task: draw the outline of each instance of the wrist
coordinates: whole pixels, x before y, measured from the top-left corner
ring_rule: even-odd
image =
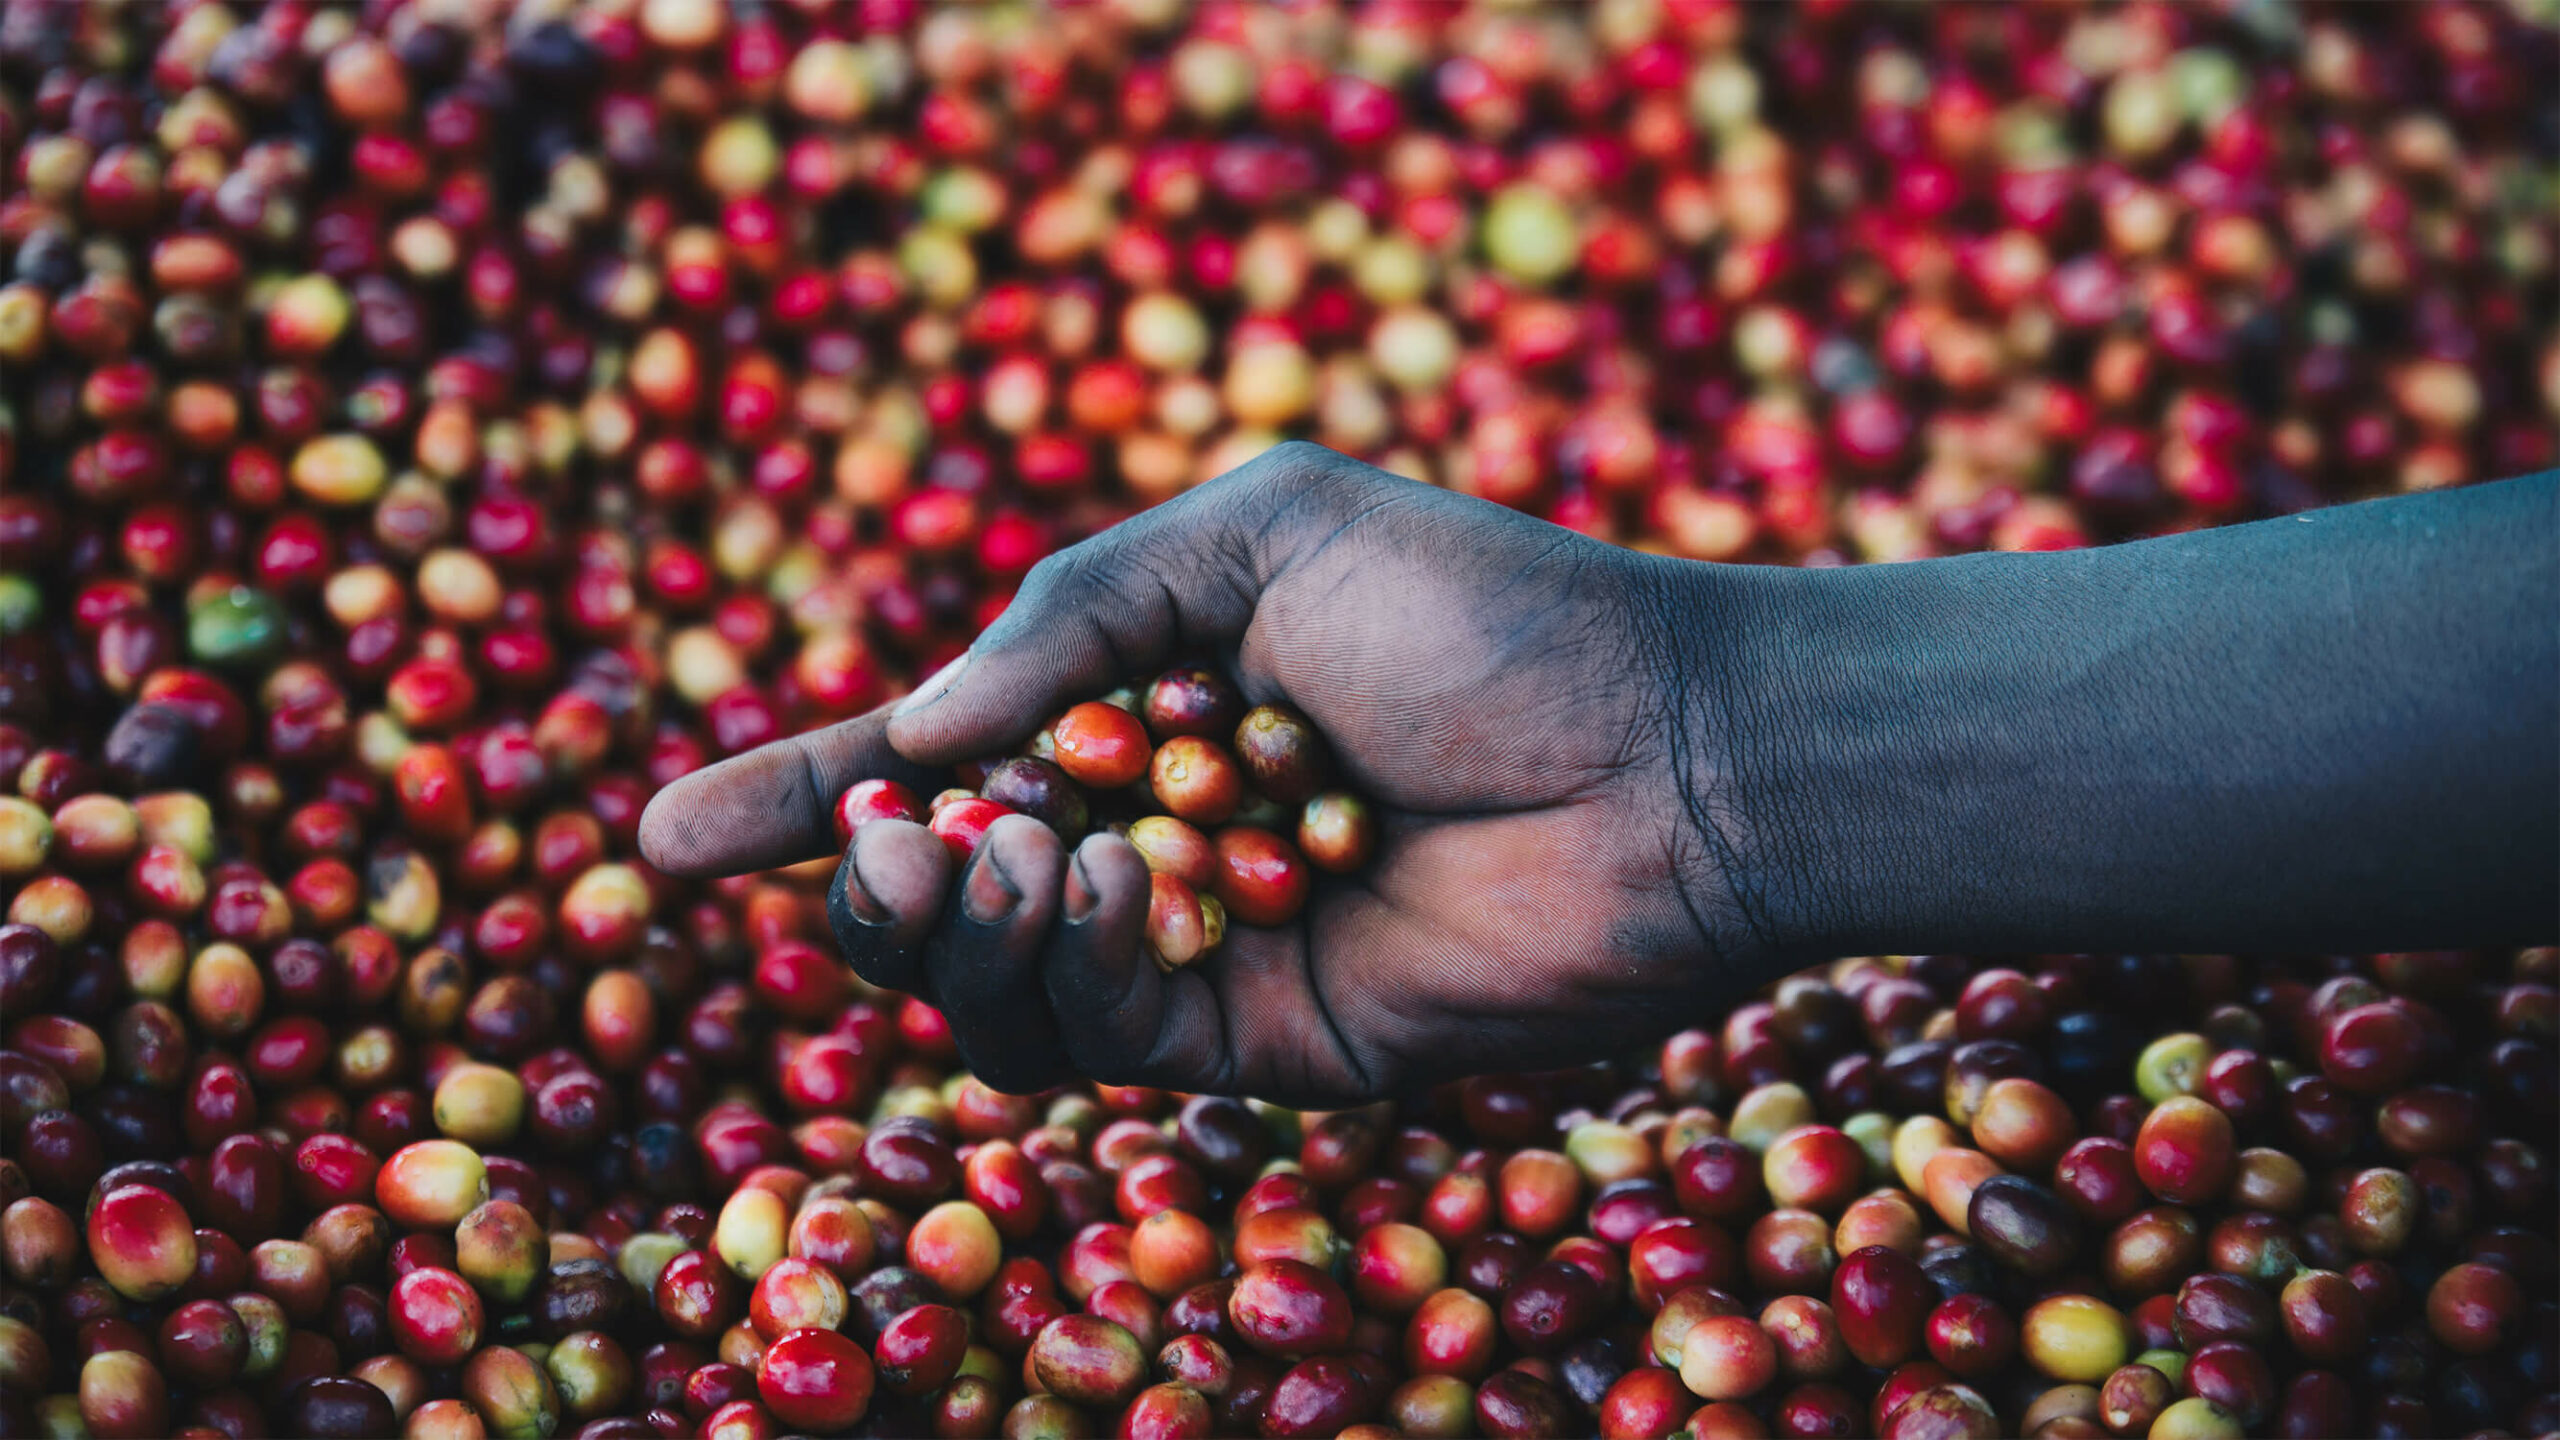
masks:
[[[1815,958],[1830,925],[1823,917],[1828,902],[1815,889],[1818,868],[1803,861],[1813,833],[1794,763],[1786,755],[1785,692],[1791,687],[1781,658],[1793,653],[1806,618],[1797,571],[1651,558],[1639,580],[1639,610],[1663,703],[1669,803],[1666,822],[1674,881],[1708,963],[1749,984]]]

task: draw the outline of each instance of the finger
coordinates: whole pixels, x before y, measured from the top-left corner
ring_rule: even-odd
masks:
[[[1242,637],[1263,587],[1308,536],[1330,532],[1322,517],[1356,506],[1358,496],[1383,484],[1409,485],[1312,444],[1295,442],[1273,448],[1243,467],[1044,560],[1032,571],[1004,613],[960,659],[901,703],[890,725],[892,741],[905,756],[928,764],[1008,750],[1045,718],[1072,701],[1098,694],[1179,654],[1217,649]]]
[[[928,946],[927,965],[940,1007],[965,1060],[981,1080],[999,1091],[1020,1094],[1046,1089],[1069,1075],[1058,1024],[1039,982],[1039,959],[1044,940],[1059,910],[1065,857],[1060,839],[1044,825],[1025,816],[1006,816],[992,825],[961,873],[941,927]]]
[[[944,911],[944,898],[955,868],[949,848],[923,825],[883,818],[862,826],[828,890],[830,924],[846,957],[860,976],[871,984],[908,992],[918,991],[923,983],[924,947]]]
[[[643,854],[657,869],[680,878],[732,874],[815,858],[837,849],[831,809],[842,791],[861,779],[888,778],[925,790],[933,784],[928,773],[903,759],[886,741],[887,707],[837,725],[780,740],[682,777],[661,791],[644,811],[639,838]]]
[[[1143,1084],[1198,1091],[1231,1091],[1233,1078],[1217,996],[1195,966],[1165,976],[1144,952],[1143,937],[1150,899],[1150,881],[1144,862],[1124,838],[1099,832],[1079,845],[1066,878],[1062,922],[1054,927],[1041,972],[1069,1061],[1078,1073],[1106,1083]]]

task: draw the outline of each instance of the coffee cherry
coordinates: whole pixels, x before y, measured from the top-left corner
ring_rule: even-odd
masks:
[[[1239,824],[1217,832],[1214,842],[1219,866],[1214,885],[1217,897],[1232,917],[1246,924],[1273,927],[1289,924],[1303,907],[1313,880],[1307,866],[1288,841],[1266,830]]]
[[[854,834],[870,820],[887,818],[922,823],[926,816],[924,808],[908,788],[893,781],[874,779],[857,782],[839,797],[832,813],[839,845],[849,844]]]
[[[1191,736],[1177,736],[1155,750],[1149,769],[1149,786],[1158,803],[1179,819],[1203,828],[1217,826],[1235,815],[1243,799],[1243,780],[1235,762],[1213,742]]]
[[[1055,763],[1079,784],[1109,791],[1130,785],[1147,773],[1151,752],[1142,723],[1125,709],[1099,702],[1088,702],[1072,707],[1050,727]]]
[[[1159,744],[1180,736],[1221,739],[1230,735],[1245,711],[1241,696],[1230,682],[1214,672],[1201,669],[1177,669],[1161,675],[1147,686],[1139,713]]]
[[[1304,716],[1282,705],[1261,705],[1248,712],[1235,730],[1234,746],[1245,776],[1255,790],[1286,805],[1302,805],[1322,789],[1331,771],[1331,756],[1320,734]]]
[[[979,794],[1013,813],[1025,814],[1044,823],[1070,845],[1085,834],[1088,813],[1085,797],[1063,769],[1049,761],[1018,757],[1001,762],[988,774]]]
[[[956,859],[964,860],[974,852],[996,820],[1015,812],[991,800],[965,796],[935,810],[928,827],[949,848]]]
[[[830,1330],[800,1329],[786,1333],[765,1350],[755,1384],[758,1397],[778,1421],[786,1425],[821,1432],[847,1429],[869,1409],[875,1372],[869,1355],[850,1337]]]
[[[1295,837],[1301,853],[1318,868],[1334,874],[1351,874],[1366,865],[1376,849],[1378,824],[1368,803],[1350,792],[1328,790],[1306,801],[1301,810]]]

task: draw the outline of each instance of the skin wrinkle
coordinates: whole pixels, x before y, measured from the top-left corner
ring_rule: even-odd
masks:
[[[1381,1089],[1380,1077],[1372,1077],[1371,1066],[1337,1020],[1328,977],[1329,968],[1320,953],[1309,953],[1308,989],[1327,1034],[1336,1052],[1350,1067],[1355,1089],[1374,1092]],[[1319,1088],[1311,1083],[1307,1087],[1312,1094]]]
[[[798,781],[803,793],[795,800],[787,797],[774,813],[783,814],[803,813],[811,809],[829,808],[833,797],[819,771],[814,745],[796,746],[801,762]]]
[[[1290,558],[1270,575],[1266,585],[1275,585],[1287,579],[1294,571],[1321,562],[1334,545],[1378,515],[1388,512],[1395,506],[1393,500],[1378,500],[1366,504],[1344,517],[1310,547],[1293,548]]]
[[[1291,1014],[1291,1007],[1264,1003],[1263,992],[1276,986],[1286,992],[1290,978],[1275,963],[1294,951],[1301,956],[1300,974],[1313,1001],[1315,976],[1304,971],[1304,923],[1287,931],[1243,935],[1213,962],[1211,973],[1205,977],[1221,1002],[1216,1008],[1233,1043],[1224,1051],[1228,1055],[1261,1053],[1290,1060],[1295,1071],[1288,1093],[1314,1093],[1312,1059],[1304,1047],[1280,1043],[1262,1043],[1262,1036],[1275,1033],[1274,1021]],[[1331,1016],[1318,1001],[1319,1032],[1336,1058],[1351,1068],[1350,1058]],[[1229,1069],[1233,1078],[1247,1078],[1240,1069]]]
[[[1149,576],[1155,586],[1157,603],[1166,618],[1172,637],[1164,652],[1173,655],[1188,654],[1195,648],[1183,608],[1169,581],[1159,569],[1150,569]]]
[[[1107,658],[1110,672],[1117,674],[1135,673],[1139,667],[1134,657],[1125,651],[1116,633],[1108,626],[1092,618],[1088,610],[1087,615],[1088,630]]]
[[[1315,941],[1319,992],[1337,987],[1339,974],[1320,957],[1355,952],[1356,946],[1393,920],[1418,929],[1401,940],[1421,972],[1436,977],[1462,973],[1482,952],[1468,948],[1446,933],[1436,920],[1398,911],[1391,900],[1372,896],[1316,918],[1308,932]],[[1363,1073],[1374,1075],[1379,1091],[1404,1088],[1447,1067],[1456,1056],[1447,1048],[1434,1055],[1424,1041],[1444,1028],[1449,1011],[1416,990],[1402,989],[1369,997],[1359,1010],[1398,1021],[1392,1028],[1379,1027],[1376,1054],[1363,1064]],[[1336,1028],[1337,1047],[1349,1054],[1352,1042]],[[1334,1016],[1334,1001],[1328,996],[1328,1021]]]
[[[1654,653],[1668,659],[1658,668],[1668,716],[1666,756],[1678,795],[1674,813],[1687,824],[1675,825],[1669,842],[1675,861],[1685,833],[1687,846],[1711,858],[1713,880],[1681,865],[1673,890],[1713,971],[1772,948],[1765,901],[1754,899],[1741,857],[1748,843],[1734,834],[1735,811],[1727,797],[1727,774],[1738,766],[1728,757],[1720,765],[1699,754],[1701,736],[1721,735],[1720,757],[1738,753],[1744,729],[1736,720],[1738,684],[1709,685],[1715,716],[1692,706],[1692,669],[1714,675],[1707,658],[1691,653],[1705,626],[1690,628],[1679,623],[1684,616],[1711,617],[1720,609],[1703,593],[1723,571],[1705,566],[1695,570],[1657,570],[1662,579],[1681,581],[1683,605],[1674,603],[1667,583],[1639,589],[1637,612],[1654,623]],[[1739,943],[1730,933],[1732,923],[1713,917],[1703,893],[1717,889],[1740,922],[1746,938]]]
[[[1299,440],[1275,446],[1247,468],[1251,478],[1244,494],[1233,501],[1237,512],[1250,517],[1258,510],[1266,511],[1250,529],[1260,538],[1256,546],[1264,561],[1254,574],[1258,588],[1266,589],[1280,578],[1296,551],[1275,558],[1268,549],[1267,538],[1276,535],[1294,535],[1292,524],[1299,510],[1326,502],[1332,498],[1321,476],[1323,459],[1308,457],[1303,450],[1317,448]]]
[[[1199,1045],[1185,1046],[1182,1041],[1196,1032],[1172,1025],[1162,1029],[1157,1044],[1148,1050],[1134,1076],[1160,1082],[1175,1077],[1200,1079],[1217,1092],[1230,1093],[1240,1088],[1236,1059],[1238,1048],[1233,1042],[1227,1008],[1223,1002],[1207,1007],[1215,1035],[1198,1035]],[[1205,1051],[1188,1059],[1177,1058],[1175,1052],[1187,1048]]]
[[[1452,1012],[1432,1000],[1433,995],[1478,993],[1502,997],[1502,1012],[1472,1011],[1469,1025],[1506,1016],[1531,1021],[1557,1004],[1598,1001],[1638,1024],[1659,1001],[1697,991],[1696,977],[1660,963],[1671,948],[1658,945],[1632,950],[1617,943],[1620,934],[1608,926],[1586,933],[1565,934],[1548,927],[1529,932],[1529,939],[1549,941],[1542,955],[1495,957],[1483,937],[1432,923],[1414,947],[1425,955],[1420,972],[1433,977],[1429,989],[1406,997],[1429,1005],[1420,1013],[1433,1030],[1444,1030]],[[1482,876],[1468,884],[1488,915],[1531,914],[1555,917],[1594,913],[1587,887],[1559,887],[1534,868],[1496,862],[1482,867]],[[1455,1052],[1418,1053],[1414,1062],[1428,1075],[1453,1073],[1465,1059],[1492,1064],[1505,1052],[1470,1043]],[[1603,984],[1593,985],[1570,962],[1581,956],[1602,956],[1608,961]],[[1593,803],[1577,808],[1588,817],[1584,827],[1605,834],[1617,819]],[[1657,895],[1651,884],[1621,875],[1604,882],[1631,896]],[[1554,985],[1522,989],[1522,977],[1540,974],[1543,960],[1558,978]],[[1451,834],[1447,843],[1465,845],[1484,826],[1471,825]],[[1642,984],[1638,993],[1622,993],[1630,980]],[[1498,828],[1517,828],[1508,822],[1487,822]],[[1396,899],[1391,889],[1384,896],[1391,905]]]

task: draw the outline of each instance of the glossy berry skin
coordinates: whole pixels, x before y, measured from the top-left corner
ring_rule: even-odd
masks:
[[[1214,946],[1212,916],[1202,897],[1183,881],[1168,873],[1150,874],[1150,903],[1144,933],[1147,950],[1160,968],[1170,971],[1191,963]],[[1214,922],[1222,938],[1223,921]]]
[[[1520,1348],[1532,1354],[1549,1354],[1569,1343],[1592,1325],[1602,1309],[1602,1293],[1588,1272],[1570,1262],[1550,1260],[1532,1268],[1504,1292],[1501,1313],[1504,1332]]]
[[[1685,1336],[1680,1371],[1682,1381],[1693,1392],[1711,1401],[1745,1400],[1775,1380],[1778,1364],[1777,1346],[1756,1321],[1742,1316],[1722,1316],[1703,1319]]]
[[[1148,1363],[1145,1350],[1128,1328],[1096,1314],[1061,1315],[1043,1328],[1032,1344],[1029,1358],[1032,1371],[1047,1391],[1077,1403],[1106,1407],[1122,1405],[1146,1384]]]
[[[1289,924],[1303,908],[1312,883],[1312,872],[1289,841],[1271,832],[1248,826],[1233,826],[1218,832],[1214,839],[1219,868],[1213,889],[1233,920],[1266,928]]]
[[[1247,1273],[1238,1280],[1228,1302],[1228,1316],[1239,1337],[1256,1350],[1280,1358],[1299,1358],[1340,1349],[1349,1339],[1353,1317],[1349,1299],[1330,1275],[1296,1260],[1278,1260]]]
[[[1055,763],[1077,782],[1094,789],[1117,789],[1133,784],[1146,774],[1152,753],[1143,724],[1125,709],[1095,700],[1070,707],[1051,727]]]
[[[1673,1216],[1652,1224],[1628,1241],[1627,1254],[1631,1298],[1645,1311],[1657,1311],[1674,1294],[1692,1284],[1730,1285],[1738,1268],[1737,1249],[1731,1236],[1714,1222]]]
[[[1086,832],[1089,811],[1084,794],[1062,769],[1050,761],[1017,756],[1004,761],[991,770],[981,788],[982,797],[1040,821],[1071,846]]]
[[[2358,1006],[2332,1017],[2322,1032],[2318,1058],[2322,1074],[2332,1082],[2357,1095],[2380,1096],[2401,1088],[2414,1075],[2424,1052],[2425,1038],[2417,1021],[2403,1007],[2385,1002]]]
[[[2304,1269],[2287,1281],[2279,1295],[2279,1306],[2287,1341],[2298,1354],[2318,1365],[2342,1365],[2363,1352],[2368,1340],[2367,1302],[2350,1278],[2333,1271]]]
[[[2517,1328],[2526,1309],[2525,1293],[2514,1277],[2492,1265],[2465,1263],[2449,1267],[2430,1288],[2424,1304],[2429,1331],[2448,1348],[2467,1356],[2493,1353]]]
[[[1602,1434],[1633,1436],[1669,1436],[1696,1407],[1696,1399],[1680,1384],[1675,1371],[1650,1365],[1629,1370],[1610,1387],[1597,1408],[1596,1421]]]
[[[1367,864],[1376,849],[1378,824],[1374,810],[1365,799],[1345,791],[1329,791],[1310,798],[1301,809],[1296,835],[1297,846],[1311,864],[1331,874],[1352,874]]]
[[[1918,1263],[1905,1254],[1885,1246],[1871,1246],[1845,1256],[1832,1276],[1831,1305],[1847,1346],[1862,1364],[1887,1369],[1911,1358],[1921,1350],[1924,1329],[1938,1292]]]
[[[935,811],[928,826],[957,859],[964,860],[974,853],[995,821],[1015,812],[993,801],[972,797],[957,800]]]
[[[1774,1204],[1833,1213],[1845,1206],[1863,1186],[1867,1162],[1865,1152],[1842,1132],[1828,1125],[1801,1126],[1780,1137],[1764,1157],[1764,1184]]]
[[[2219,1197],[2227,1187],[2236,1164],[2235,1134],[2229,1118],[2219,1109],[2195,1097],[2179,1095],[2162,1102],[2145,1119],[2134,1141],[2134,1165],[2144,1184],[2160,1199],[2181,1204],[2197,1204]]]
[[[175,1290],[194,1272],[198,1250],[184,1209],[162,1189],[130,1183],[106,1193],[87,1218],[86,1233],[89,1256],[117,1293],[136,1301],[153,1301]]]
[[[875,1384],[871,1358],[852,1337],[832,1330],[803,1329],[787,1333],[765,1350],[756,1380],[756,1394],[773,1416],[787,1426],[819,1432],[847,1429],[867,1412]]]
[[[2074,1143],[2062,1156],[2052,1172],[2055,1185],[2064,1200],[2092,1224],[2109,1225],[2119,1223],[2143,1207],[2149,1198],[2134,1164],[2128,1143],[2110,1138],[2093,1136]]]
[[[301,1381],[285,1393],[276,1414],[277,1433],[320,1436],[327,1435],[389,1434],[399,1421],[391,1402],[379,1388],[365,1381],[339,1376],[314,1376]]]
[[[2038,1279],[2057,1276],[2069,1265],[2077,1250],[2079,1225],[2071,1209],[2050,1191],[2017,1175],[1995,1175],[1976,1186],[1967,1209],[1967,1227],[1975,1240],[2004,1265]]]
[[[1322,788],[1331,771],[1330,754],[1321,735],[1306,717],[1282,705],[1263,705],[1248,712],[1238,726],[1234,738],[1235,752],[1254,790],[1286,805],[1303,804]]]
[[[1176,736],[1154,751],[1148,770],[1149,787],[1159,805],[1176,817],[1201,828],[1218,826],[1234,816],[1244,799],[1243,778],[1234,760],[1213,741],[1191,736]]]
[[[893,819],[922,823],[926,817],[925,808],[909,788],[897,782],[883,779],[870,779],[855,783],[839,797],[831,813],[839,846],[848,844],[862,825],[877,819]]]
[[[424,1365],[457,1366],[477,1348],[485,1321],[481,1299],[468,1282],[451,1270],[430,1266],[413,1270],[394,1284],[388,1304],[392,1339],[402,1353]]]
[[[947,1305],[922,1304],[900,1315],[880,1335],[874,1348],[880,1387],[903,1397],[927,1393],[950,1381],[965,1358],[969,1329],[966,1316]]]
[[[1225,739],[1244,714],[1244,703],[1233,684],[1215,672],[1201,669],[1179,669],[1166,672],[1147,687],[1139,711],[1148,729],[1160,743],[1178,736]]]
[[[2017,1324],[2008,1311],[1987,1296],[1966,1294],[1948,1298],[1932,1311],[1926,1326],[1927,1347],[1931,1358],[1961,1378],[1978,1382],[1990,1380],[2000,1374],[2016,1356],[2019,1340]]]
[[[1149,815],[1131,823],[1126,837],[1141,855],[1151,872],[1171,875],[1197,891],[1211,888],[1218,874],[1218,859],[1212,842],[1196,828],[1170,815]]]
[[[236,1312],[218,1300],[195,1300],[175,1308],[160,1326],[158,1338],[162,1367],[182,1384],[208,1389],[223,1387],[236,1374],[248,1351],[247,1332]]]

